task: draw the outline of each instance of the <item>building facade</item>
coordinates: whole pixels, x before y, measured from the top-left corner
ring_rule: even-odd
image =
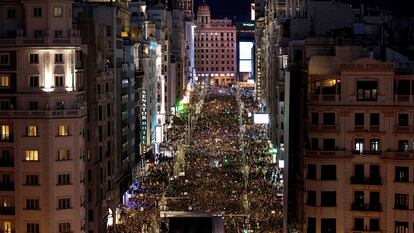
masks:
[[[87,109],[82,64],[80,58],[81,46],[79,32],[72,27],[72,1],[8,1],[1,4],[0,51],[0,123],[1,127],[0,152],[0,202],[0,231],[9,233],[14,232],[86,232],[86,223],[85,204],[86,200],[85,179],[86,148],[85,146]]]
[[[337,56],[316,56],[311,58],[309,64],[309,113],[307,127],[309,131],[308,145],[304,156],[305,174],[305,185],[304,232],[358,232],[362,231],[377,232],[412,232],[414,218],[411,211],[413,203],[412,170],[414,163],[412,156],[413,133],[412,98],[413,75],[399,74],[392,63],[382,62],[369,58],[369,52],[353,48],[337,48]]]
[[[196,75],[200,78],[210,82],[210,85],[227,85],[233,82],[235,82],[237,73],[237,48],[236,27],[232,25],[232,21],[228,19],[212,19],[209,6],[205,4],[201,4],[198,9],[195,36],[195,63]]]

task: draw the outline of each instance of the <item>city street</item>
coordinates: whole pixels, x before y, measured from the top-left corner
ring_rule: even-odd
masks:
[[[137,177],[137,186],[130,206],[139,210],[138,214],[154,211],[147,216],[156,214],[162,224],[161,230],[168,227],[162,213],[176,211],[192,213],[208,213],[215,216],[222,216],[224,224],[224,232],[280,232],[282,227],[282,201],[277,194],[282,192],[280,170],[270,151],[269,145],[262,134],[263,130],[263,125],[254,125],[247,113],[258,111],[252,91],[235,88],[209,88],[205,90],[205,95],[195,92],[192,101],[181,114],[185,119],[180,121],[182,125],[174,125],[168,134],[169,142],[161,148],[175,148],[175,156],[170,158],[160,155],[153,161],[147,161],[145,168]],[[199,101],[203,103],[201,112],[197,114],[195,107]],[[151,225],[153,217],[149,217],[147,224]],[[157,200],[156,206],[152,206],[150,202]]]

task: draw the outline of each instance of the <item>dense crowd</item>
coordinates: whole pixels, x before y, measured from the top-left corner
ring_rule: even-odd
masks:
[[[161,146],[174,151],[173,157],[161,157],[156,162],[149,160],[144,168],[138,175],[139,187],[134,190],[129,209],[134,209],[141,213],[147,211],[146,219],[147,224],[154,221],[153,216],[160,214],[155,211],[152,202],[157,204],[157,210],[208,212],[223,215],[225,232],[242,232],[247,229],[257,232],[281,232],[282,226],[282,203],[277,194],[283,191],[283,187],[280,183],[280,170],[269,153],[268,143],[260,136],[263,131],[263,126],[253,124],[250,113],[257,112],[258,106],[252,90],[231,88],[208,88],[203,95],[196,91],[191,103],[181,117],[188,117],[195,114],[196,123],[191,133],[191,140],[186,140],[186,131],[188,126],[184,124],[188,119],[177,120],[167,133],[167,142]],[[194,107],[202,102],[203,106],[201,113],[195,112]]]

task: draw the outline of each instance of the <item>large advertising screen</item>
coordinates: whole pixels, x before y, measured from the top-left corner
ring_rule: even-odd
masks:
[[[239,42],[239,71],[242,72],[252,72],[252,58],[253,42]]]

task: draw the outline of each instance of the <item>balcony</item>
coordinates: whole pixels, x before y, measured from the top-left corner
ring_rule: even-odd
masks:
[[[408,126],[394,125],[394,132],[407,132],[411,131],[410,128],[412,127]]]
[[[411,95],[394,95],[394,102],[398,102],[398,104],[404,105],[413,104],[414,100],[413,96]]]
[[[311,96],[311,102],[317,103],[328,104],[332,104],[339,103],[340,101],[340,95],[330,94],[315,94]]]
[[[0,167],[14,167],[14,162],[13,158],[0,158]]]
[[[379,203],[371,203],[367,204],[363,203],[352,203],[352,211],[374,211],[376,212],[381,211],[381,204]]]
[[[357,155],[382,155],[382,151],[364,151],[354,150],[353,149],[352,154]]]
[[[0,207],[0,215],[14,215],[15,213],[15,207]]]
[[[48,118],[77,118],[81,117],[86,116],[87,110],[86,112],[86,108],[82,108],[78,109],[58,110],[1,110],[0,113],[0,118],[43,118],[41,119]]]
[[[309,128],[310,131],[339,131],[339,125],[310,125]]]
[[[384,152],[382,157],[386,159],[414,159],[414,153],[410,152],[399,151],[395,151],[387,150],[388,151]]]
[[[355,184],[370,185],[380,185],[382,184],[382,180],[381,177],[360,177],[352,176],[351,179],[351,184]]]
[[[81,40],[79,34],[81,33],[77,30],[71,30],[68,37],[59,38],[55,38],[51,36],[47,37],[38,38],[22,37],[18,37],[11,39],[0,39],[0,45],[5,46],[3,47],[9,46],[13,47],[18,46],[33,46],[54,45],[60,45],[58,46],[67,45],[73,45],[80,44]]]
[[[0,190],[3,191],[14,191],[15,186],[14,183],[0,183]]]
[[[0,142],[13,142],[14,137],[13,136],[15,135],[11,134],[0,134]]]
[[[381,231],[379,230],[361,230],[363,229],[359,230],[355,229],[351,231],[353,232],[351,233],[381,233]]]

